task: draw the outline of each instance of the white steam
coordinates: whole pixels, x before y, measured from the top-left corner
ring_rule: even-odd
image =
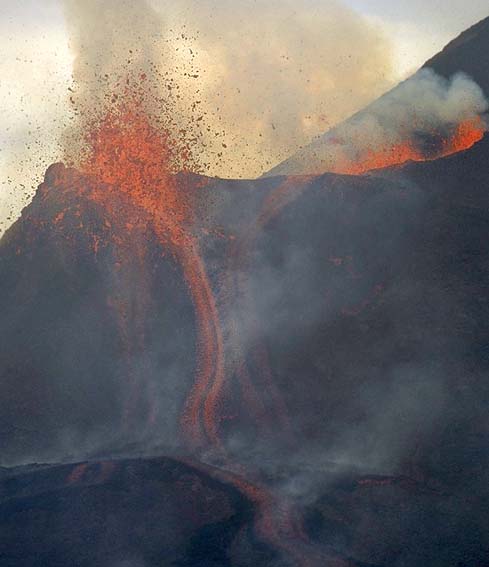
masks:
[[[443,134],[459,124],[482,116],[489,109],[489,104],[481,88],[467,75],[459,73],[448,79],[440,76],[430,69],[422,69],[412,77],[351,118],[330,131],[310,145],[273,170],[272,174],[291,174],[318,173],[341,170],[341,164],[354,161],[356,157],[370,150],[392,147],[400,143],[435,134]]]

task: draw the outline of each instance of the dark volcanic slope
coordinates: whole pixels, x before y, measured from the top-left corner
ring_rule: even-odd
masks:
[[[263,298],[264,282],[273,282],[273,307],[267,310],[270,299],[264,298],[260,311],[267,314],[266,330],[275,374],[282,380],[289,407],[297,409],[301,433],[343,456],[388,463],[393,455],[441,475],[465,475],[474,466],[473,474],[488,464],[487,437],[489,421],[485,411],[488,398],[488,312],[489,256],[484,244],[489,226],[489,169],[487,165],[489,146],[488,138],[471,151],[432,163],[414,164],[381,177],[347,178],[324,176],[312,182],[308,190],[271,223],[259,242],[257,273],[264,266],[255,286],[259,304]]]
[[[489,17],[471,27],[450,43],[438,54],[428,61],[424,66],[432,68],[438,73],[448,78],[457,72],[462,71],[471,76],[483,90],[489,96],[489,61],[487,55],[487,51],[489,44]]]
[[[2,410],[0,420],[0,440],[3,463],[58,458],[60,453],[66,457],[84,454],[100,442],[114,446],[114,436],[132,440],[144,438],[150,398],[160,397],[163,407],[160,412],[161,422],[153,424],[166,429],[166,439],[175,438],[176,415],[186,391],[175,387],[175,375],[187,376],[190,383],[194,370],[194,350],[195,338],[193,308],[178,266],[170,255],[164,257],[151,231],[132,232],[130,244],[123,240],[121,251],[112,236],[124,238],[126,227],[111,225],[101,207],[81,194],[75,186],[81,177],[74,172],[66,175],[60,184],[55,166],[49,170],[33,202],[0,243],[1,301],[0,342]],[[139,384],[143,375],[145,380],[138,395],[130,384]],[[146,336],[144,352],[140,345],[140,336]],[[161,329],[171,329],[171,333],[157,336]],[[131,420],[124,419],[131,406]],[[145,250],[140,260],[138,250]]]
[[[359,178],[328,175],[310,180],[301,194],[259,230],[247,274],[259,319],[254,340],[264,342],[270,351],[273,372],[286,400],[297,433],[329,451],[359,451],[363,459],[398,461],[396,456],[438,462],[441,437],[465,438],[460,460],[468,449],[464,433],[475,442],[488,423],[483,409],[488,390],[482,377],[487,370],[487,253],[484,244],[488,220],[487,139],[470,151],[438,162],[417,164],[384,175]],[[163,403],[162,421],[149,435],[172,437],[178,408],[192,383],[195,365],[193,309],[178,268],[170,256],[155,252],[142,271],[131,272],[134,288],[118,291],[110,243],[94,255],[86,232],[78,226],[93,223],[104,237],[103,213],[46,184],[22,219],[1,242],[1,380],[3,462],[49,457],[49,450],[81,457],[89,451],[91,431],[116,435],[139,433],[137,415],[147,415],[144,394],[128,431],[121,431],[127,358],[142,364],[141,387],[159,386],[154,395]],[[216,182],[204,188],[214,205],[208,225],[217,225],[220,230],[207,235],[202,245],[208,268],[218,287],[219,271],[224,269],[229,241],[221,234],[239,234],[238,217],[244,226],[243,202],[248,201],[250,218],[259,201],[281,180],[265,181],[254,184]],[[116,317],[107,300],[121,292],[127,300],[141,284],[149,279],[149,321],[144,320],[146,341],[137,353],[126,353],[121,344]],[[62,225],[53,223],[67,199],[73,199]]]
[[[232,487],[214,479],[211,467],[204,473],[191,465],[167,458],[94,462],[62,466],[22,467],[0,473],[0,562],[3,567],[226,567],[263,567],[289,565],[279,561],[275,552],[256,538],[253,526],[254,511],[250,502]],[[428,486],[405,477],[400,478],[346,474],[338,475],[323,473],[316,481],[317,499],[306,508],[306,526],[314,540],[345,554],[351,567],[434,566],[478,567],[487,565],[488,552],[485,526],[489,520],[487,510],[481,515],[480,499],[487,499],[487,484],[481,482],[476,495],[469,490],[454,492],[438,486]]]
[[[239,531],[250,522],[252,511],[249,503],[236,491],[189,466],[169,459],[160,458],[143,461],[124,461],[89,463],[60,467],[22,468],[0,476],[0,564],[4,567],[99,567],[142,567],[171,566],[190,567],[195,565],[222,566],[229,565],[230,546]],[[247,550],[247,557],[257,565],[267,565],[273,557],[268,551],[257,546]],[[234,555],[240,556],[237,548]]]
[[[225,270],[238,274],[249,302],[235,305],[242,326],[244,350],[253,354],[258,344],[269,353],[272,379],[283,396],[292,427],[285,443],[279,435],[260,436],[232,376],[224,429],[234,450],[242,458],[273,469],[309,508],[309,530],[315,541],[333,546],[344,556],[382,567],[480,567],[489,564],[488,513],[489,294],[489,250],[486,243],[489,226],[489,139],[485,139],[469,151],[436,162],[420,163],[366,177],[328,176],[306,179],[270,179],[251,183],[188,179],[192,186],[205,184],[197,193],[204,204],[198,226],[204,259],[217,296]],[[79,461],[93,453],[115,453],[135,442],[140,452],[158,445],[177,445],[176,425],[179,411],[193,380],[195,368],[194,311],[177,262],[157,247],[148,231],[139,234],[146,253],[143,263],[127,263],[122,278],[104,212],[73,191],[58,167],[50,171],[34,202],[0,243],[1,444],[3,464],[71,457]],[[133,306],[134,320],[144,327],[144,340],[128,352],[113,305],[121,300]],[[5,554],[17,554],[14,542],[24,520],[4,504],[6,528],[1,530]],[[362,471],[362,477],[337,475],[333,484],[326,472],[330,460]],[[240,241],[248,246],[247,262],[228,265]],[[111,517],[108,507],[103,522],[125,525],[125,507]],[[47,504],[55,525],[60,517],[58,495]],[[258,226],[252,223],[269,195],[275,197]],[[141,286],[145,291],[142,319],[138,314]],[[270,417],[274,406],[264,394],[262,402]],[[45,470],[32,475],[33,486],[41,483]],[[86,505],[82,494],[71,501],[74,507]],[[160,526],[176,523],[162,512]],[[250,366],[251,380],[257,379],[261,368]],[[55,539],[45,544],[51,550],[64,545]],[[365,469],[383,476],[364,478]],[[194,565],[227,565],[223,560]],[[148,422],[155,400],[158,410]],[[247,325],[254,304],[253,325]],[[94,251],[94,236],[101,239]]]

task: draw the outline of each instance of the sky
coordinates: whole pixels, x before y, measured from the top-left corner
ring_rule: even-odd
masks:
[[[66,94],[71,81],[73,55],[70,50],[61,0],[0,0],[0,189],[0,235],[18,216],[20,211],[29,201],[47,166],[59,158],[59,139],[63,130],[72,118],[69,113]],[[344,0],[344,4],[380,27],[392,44],[395,77],[399,80],[406,77],[453,38],[472,24],[489,15],[488,0],[408,0],[403,2],[392,0]],[[324,5],[324,0],[303,0],[304,5],[315,2]]]
[[[401,67],[408,70],[412,67],[416,67],[436,53],[453,38],[478,21],[489,16],[489,3],[484,0],[346,0],[347,4],[357,11],[367,16],[380,20],[387,30],[392,36],[398,48],[398,56]]]
[[[374,15],[383,18],[387,21],[397,21],[411,24],[424,28],[428,32],[452,35],[458,33],[472,24],[488,15],[489,7],[485,0],[406,0],[402,1],[390,0],[348,0],[349,5],[362,13]]]

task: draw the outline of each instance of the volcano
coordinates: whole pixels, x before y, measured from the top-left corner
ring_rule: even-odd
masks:
[[[108,154],[81,171],[58,163],[50,167],[34,199],[0,242],[1,445],[4,469],[0,469],[0,557],[2,565],[227,566],[479,566],[489,564],[488,418],[489,256],[484,244],[488,230],[489,138],[482,133],[466,147],[438,159],[419,160],[361,175],[274,176],[252,181],[220,180],[188,173],[162,175],[151,147],[132,143],[153,184],[121,174]],[[439,57],[445,58],[469,49],[487,26],[487,20]],[[95,138],[105,152],[105,137]]]
[[[368,177],[327,175],[310,178],[274,178],[251,183],[180,176],[187,186],[199,187],[201,248],[215,288],[238,240],[249,242],[252,222],[255,243],[246,264],[232,265],[232,273],[247,282],[245,295],[254,301],[253,321],[247,321],[248,299],[238,317],[249,336],[246,348],[250,377],[230,383],[218,429],[232,452],[261,469],[273,485],[284,486],[304,505],[308,537],[356,564],[389,565],[400,552],[406,565],[456,565],[459,560],[475,566],[489,559],[480,541],[467,526],[485,526],[488,496],[483,473],[487,464],[487,296],[488,258],[481,245],[487,231],[488,139],[465,153]],[[163,253],[151,232],[139,234],[145,245],[145,260],[119,267],[103,211],[74,189],[91,181],[61,165],[52,166],[32,203],[2,241],[2,363],[2,442],[4,463],[88,460],[87,470],[100,470],[100,459],[139,456],[138,466],[146,467],[144,455],[164,452],[182,460],[184,456],[176,441],[178,417],[195,374],[195,313],[181,270],[172,255]],[[7,534],[22,516],[12,515],[17,506],[27,506],[26,533],[36,533],[35,518],[41,491],[49,509],[64,496],[57,490],[45,492],[43,479],[58,471],[28,469],[29,492],[15,497],[8,489],[0,509]],[[144,341],[131,340],[134,350],[127,351],[116,303],[123,302],[134,311],[149,309],[142,320]],[[263,375],[263,352],[269,357],[268,367],[288,418],[281,427],[274,391]],[[23,564],[12,550],[13,540],[5,535],[0,552],[13,565]],[[261,412],[238,389],[254,387],[261,390]],[[389,511],[389,530],[375,509],[395,503],[401,509]],[[5,474],[6,487],[25,479],[23,468]],[[33,542],[20,546],[32,565],[39,543]],[[243,507],[254,508],[249,492],[241,492]],[[101,564],[106,548],[94,563],[93,557],[80,564]],[[97,490],[112,490],[109,476]],[[138,305],[141,287],[148,305]],[[401,536],[410,542],[399,551]],[[431,533],[426,540],[419,522]],[[82,538],[78,527],[69,537]],[[148,550],[144,564],[153,564]],[[132,237],[138,251],[138,234]]]

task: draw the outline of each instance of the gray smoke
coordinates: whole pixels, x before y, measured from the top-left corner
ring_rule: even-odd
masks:
[[[489,103],[482,90],[470,77],[463,73],[458,73],[449,79],[440,76],[430,69],[422,69],[413,76],[360,112],[330,131],[276,168],[272,170],[271,174],[319,174],[327,171],[340,172],[349,172],[349,166],[361,156],[371,151],[386,150],[399,144],[412,141],[418,136],[429,136],[435,133],[441,134],[465,121],[476,119],[488,110]]]

